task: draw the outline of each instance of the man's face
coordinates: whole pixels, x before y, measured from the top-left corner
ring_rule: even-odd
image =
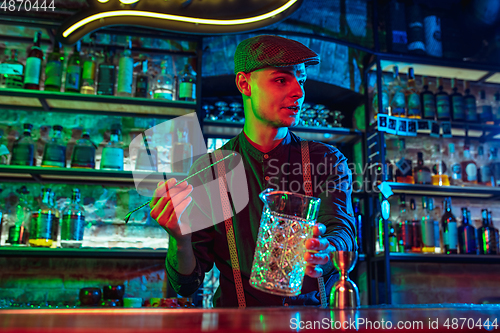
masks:
[[[262,122],[275,127],[289,127],[297,124],[300,117],[300,111],[305,97],[304,84],[307,77],[304,63],[295,66],[283,67],[269,67],[251,72],[249,81],[251,89],[251,93],[250,97],[252,109],[249,111],[253,113],[256,119]]]

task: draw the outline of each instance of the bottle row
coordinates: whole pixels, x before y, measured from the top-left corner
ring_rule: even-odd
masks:
[[[427,77],[422,77],[422,84],[417,86],[413,67],[408,68],[407,82],[403,81],[399,72],[398,66],[393,66],[393,78],[390,82],[382,81],[382,108],[379,112],[378,99],[378,92],[374,93],[372,104],[375,120],[379,113],[400,117],[445,121],[451,121],[492,124],[500,124],[500,90],[490,95],[483,89],[479,90],[479,96],[475,96],[471,91],[469,81],[463,81],[463,95],[459,90],[458,79],[451,79],[451,91],[445,91],[443,78],[438,77],[435,81],[436,90],[432,91],[430,87],[431,79]]]
[[[422,151],[418,151],[415,156],[410,156],[406,150],[406,139],[397,139],[398,151],[388,151],[386,160],[388,181],[411,184],[422,184],[442,186],[474,186],[478,185],[489,186],[500,186],[500,160],[498,157],[498,149],[495,147],[490,147],[488,156],[486,152],[485,145],[481,144],[477,146],[477,152],[474,157],[471,152],[471,144],[466,140],[461,154],[458,154],[454,143],[449,143],[446,159],[440,143],[434,143],[432,147],[432,153],[426,157]],[[416,157],[416,164],[414,160]]]
[[[61,211],[57,209],[54,203],[54,197],[55,193],[49,188],[42,189],[41,197],[39,201],[35,199],[33,205],[30,204],[29,193],[25,185],[17,190],[19,200],[15,208],[15,218],[11,219],[2,218],[0,229],[0,245],[7,246],[16,246],[77,248],[82,246],[83,241],[84,229],[86,226],[84,207],[80,204],[80,192],[78,188],[73,189],[71,203]]]
[[[399,215],[389,221],[389,252],[412,253],[474,254],[487,255],[500,254],[499,243],[499,231],[494,226],[491,212],[483,208],[481,212],[482,220],[482,225],[476,229],[473,224],[470,211],[465,207],[461,207],[462,215],[460,226],[452,211],[451,197],[444,198],[442,208],[443,212],[441,216],[435,206],[433,198],[422,197],[422,211],[417,211],[415,198],[410,200],[410,209],[407,208],[405,195],[401,195],[399,199]],[[375,219],[376,241],[376,252],[384,251],[383,241],[384,237],[383,219],[379,216]]]
[[[24,127],[24,131],[21,137],[12,145],[12,155],[4,144],[0,153],[4,164],[9,163],[10,154],[10,165],[36,166],[36,144],[31,135],[33,125],[26,123]],[[67,145],[62,136],[63,127],[59,125],[54,125],[52,138],[45,144],[41,162],[42,167],[66,168],[67,164],[66,155]],[[188,142],[188,127],[179,127],[177,131],[177,141],[173,145],[171,155],[176,156],[175,161],[171,163],[172,172],[187,173],[192,164],[193,154],[192,144]],[[102,150],[100,166],[100,170],[111,170],[120,171],[124,170],[124,149],[119,140],[120,129],[111,129],[110,140]],[[81,139],[77,140],[72,152],[70,166],[71,168],[96,169],[96,152],[98,147],[91,140],[88,132],[84,132]],[[151,137],[146,136],[147,147],[143,144],[137,153],[135,161],[135,170],[150,171],[158,171],[160,162],[158,152],[151,141]]]
[[[75,44],[73,52],[66,62],[60,43],[54,43],[52,52],[48,54],[44,65],[44,54],[40,46],[41,32],[35,34],[33,44],[24,63],[19,62],[16,49],[10,50],[10,57],[0,64],[0,88],[6,88],[39,90],[88,94],[96,95],[113,95],[125,97],[152,98],[162,100],[196,101],[196,73],[188,62],[177,75],[173,74],[173,66],[171,57],[165,57],[161,64],[161,70],[153,77],[147,56],[141,55],[136,63],[132,54],[132,43],[129,37],[127,43],[115,64],[113,55],[109,48],[105,47],[102,56],[95,51],[94,42],[82,55],[80,41]],[[141,67],[135,74],[134,67]]]

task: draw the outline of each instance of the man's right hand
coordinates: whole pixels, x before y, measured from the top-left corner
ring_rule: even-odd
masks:
[[[160,182],[154,193],[154,195],[150,203],[150,216],[161,226],[167,231],[170,236],[174,238],[178,243],[190,241],[191,237],[191,233],[186,233],[186,228],[182,228],[185,234],[181,233],[181,225],[180,220],[182,214],[192,200],[192,196],[189,196],[193,189],[193,186],[188,184],[186,181],[174,187],[175,183],[177,182],[175,178],[167,179],[167,182]]]

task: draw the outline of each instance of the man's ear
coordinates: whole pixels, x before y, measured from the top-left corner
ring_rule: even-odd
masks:
[[[250,73],[238,72],[236,75],[235,83],[239,91],[246,96],[250,96],[251,94],[251,88],[249,82],[250,77]]]

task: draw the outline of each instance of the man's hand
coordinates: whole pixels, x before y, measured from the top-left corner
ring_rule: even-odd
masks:
[[[308,251],[304,257],[307,263],[305,274],[313,278],[317,278],[323,276],[323,269],[319,266],[329,263],[331,260],[331,252],[335,251],[335,247],[326,239],[321,237],[326,231],[325,225],[321,224],[316,224],[313,228],[313,237],[306,240],[305,246]]]

